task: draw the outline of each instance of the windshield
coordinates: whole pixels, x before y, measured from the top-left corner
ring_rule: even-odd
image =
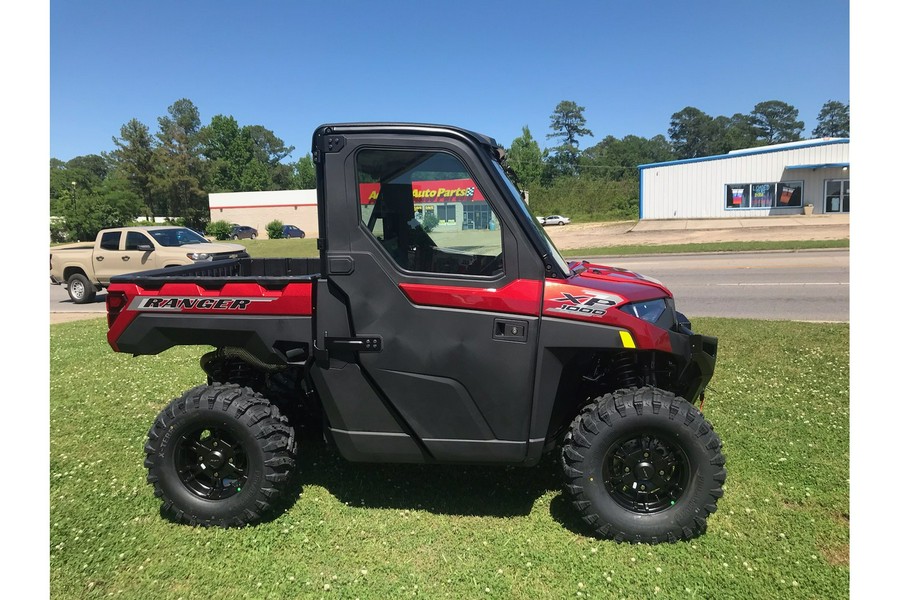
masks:
[[[545,242],[550,252],[551,257],[565,277],[570,277],[572,273],[567,263],[553,243],[528,206],[524,201],[523,195],[507,175],[505,169],[500,165],[498,161],[494,160],[493,165],[510,191],[519,208],[530,218],[529,224]]]
[[[206,238],[191,229],[179,227],[171,227],[152,230],[148,232],[160,245],[167,247],[176,247],[189,244],[210,243]]]

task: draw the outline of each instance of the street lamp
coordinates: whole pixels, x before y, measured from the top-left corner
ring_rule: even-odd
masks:
[[[71,184],[73,189],[73,208],[77,208],[77,193],[76,187],[77,189],[77,182],[72,180]]]

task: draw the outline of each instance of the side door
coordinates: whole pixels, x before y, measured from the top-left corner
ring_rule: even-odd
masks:
[[[540,260],[517,232],[515,219],[487,163],[463,143],[452,139],[405,136],[387,144],[383,136],[347,136],[340,152],[327,155],[327,276],[334,296],[342,298],[349,314],[351,340],[360,350],[353,359],[366,381],[402,427],[421,447],[425,457],[442,461],[516,463],[525,459],[531,412],[542,287]]]
[[[122,242],[123,234],[122,230],[105,231],[101,234],[99,246],[95,248],[92,259],[93,263],[94,274],[98,281],[104,284],[108,283],[111,276],[121,272],[117,270],[121,262],[120,255],[120,250]]]
[[[103,256],[102,265],[103,272],[96,272],[98,278],[102,283],[107,284],[112,276],[148,270],[157,268],[155,246],[148,236],[139,231],[126,231],[121,237],[119,249],[106,251]]]

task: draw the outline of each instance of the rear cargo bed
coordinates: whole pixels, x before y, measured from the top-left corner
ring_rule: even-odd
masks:
[[[227,283],[251,281],[267,287],[276,287],[300,280],[310,280],[318,277],[320,270],[320,258],[241,258],[159,269],[140,273],[115,276],[111,278],[111,283],[126,283],[135,284],[145,289],[157,289],[167,283],[195,283],[210,289],[220,287]]]

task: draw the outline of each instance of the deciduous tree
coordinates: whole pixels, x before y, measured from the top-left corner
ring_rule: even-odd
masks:
[[[507,154],[507,163],[515,172],[523,186],[528,190],[539,183],[543,167],[541,150],[526,124],[522,129],[522,135],[513,140]]]
[[[672,115],[668,132],[675,155],[679,159],[686,159],[700,157],[715,154],[714,145],[716,125],[711,116],[695,107],[688,106]]]

